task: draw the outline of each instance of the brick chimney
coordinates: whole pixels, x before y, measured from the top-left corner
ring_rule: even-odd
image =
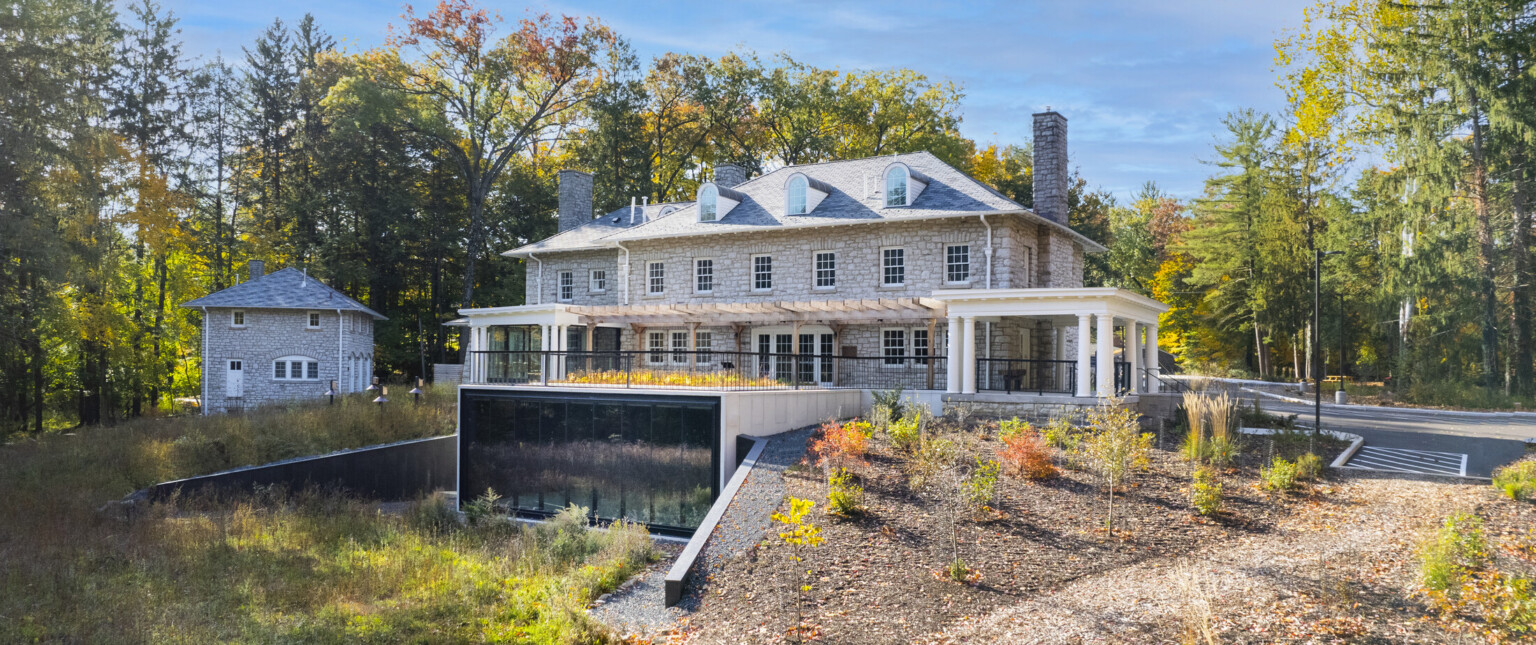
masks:
[[[253,259],[248,261],[248,280],[254,280],[264,276],[264,261],[255,259]]]
[[[1033,114],[1033,210],[1038,215],[1065,225],[1068,221],[1067,200],[1069,177],[1067,146],[1067,118],[1048,108],[1046,112]]]
[[[564,232],[585,224],[593,219],[593,180],[590,174],[582,171],[566,169],[558,172],[558,231]]]
[[[715,185],[722,188],[733,188],[745,182],[746,178],[746,171],[742,166],[732,163],[725,163],[715,166]]]

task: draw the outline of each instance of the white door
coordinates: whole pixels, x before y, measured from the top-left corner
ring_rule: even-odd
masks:
[[[226,397],[231,398],[243,398],[243,361],[239,360],[229,360],[226,378]]]

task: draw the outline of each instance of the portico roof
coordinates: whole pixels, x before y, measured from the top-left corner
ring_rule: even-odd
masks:
[[[930,320],[945,317],[946,306],[935,298],[908,297],[901,298],[673,304],[585,306],[558,304],[459,310],[462,315],[494,324],[514,324],[518,322],[560,324],[555,318],[576,319],[576,324],[636,324],[640,325],[694,323],[707,324],[801,322],[860,322]]]
[[[1152,324],[1157,324],[1159,315],[1169,309],[1168,305],[1132,291],[1111,287],[1078,287],[1072,288],[990,289],[939,290],[933,293],[933,298],[944,303],[950,316],[983,316],[1107,315]]]

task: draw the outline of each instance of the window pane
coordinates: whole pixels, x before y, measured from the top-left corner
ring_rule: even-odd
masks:
[[[696,291],[701,292],[712,292],[713,280],[712,260],[706,259],[696,260]]]
[[[907,176],[904,169],[899,167],[890,169],[886,176],[886,206],[905,206],[907,202]]]
[[[886,249],[882,251],[883,285],[888,286],[898,286],[904,284],[904,249]]]
[[[806,195],[807,183],[805,177],[796,177],[791,180],[789,187],[788,204],[787,214],[805,214],[807,211],[807,204]]]
[[[883,344],[884,365],[903,365],[906,347],[904,330],[883,330]]]
[[[835,253],[826,252],[815,254],[815,287],[822,288],[836,287],[836,264]]]
[[[660,332],[650,332],[648,335],[647,345],[650,352],[647,357],[648,362],[653,363],[660,363],[664,361],[664,356],[662,352],[664,348],[664,335]]]
[[[311,379],[319,379],[318,368],[318,362],[309,362],[307,365],[307,371],[306,378]]]
[[[772,288],[772,256],[758,256],[753,259],[753,267],[754,277],[753,288],[759,290],[768,290]]]
[[[701,221],[714,221],[717,217],[717,203],[718,191],[713,185],[702,188],[699,195],[699,216]]]
[[[274,363],[274,378],[281,379],[286,378],[286,373],[287,363],[284,361],[278,361]]]
[[[672,333],[672,348],[673,350],[672,361],[676,363],[687,363],[688,333],[679,331]]]
[[[953,245],[946,248],[946,282],[964,282],[970,279],[969,245]]]
[[[698,353],[696,357],[696,362],[700,364],[707,364],[713,361],[710,352],[712,349],[712,332],[697,332],[695,337],[696,349]]]
[[[664,264],[660,262],[654,262],[649,264],[649,293],[656,294],[660,294],[664,292]]]

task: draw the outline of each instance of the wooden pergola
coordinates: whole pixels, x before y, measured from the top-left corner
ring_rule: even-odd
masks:
[[[637,349],[646,327],[686,325],[689,329],[689,351],[697,350],[697,331],[700,326],[727,326],[732,328],[737,352],[743,351],[743,332],[749,326],[788,324],[793,326],[793,334],[798,339],[801,326],[808,324],[825,324],[833,330],[835,346],[841,346],[842,329],[847,324],[891,321],[926,322],[932,339],[936,323],[945,317],[947,308],[944,302],[931,298],[896,298],[794,301],[598,306],[569,306],[566,311],[577,316],[586,329],[586,347],[592,347],[592,329],[599,324],[629,325],[635,333]],[[792,352],[798,356],[800,343],[792,345]]]

